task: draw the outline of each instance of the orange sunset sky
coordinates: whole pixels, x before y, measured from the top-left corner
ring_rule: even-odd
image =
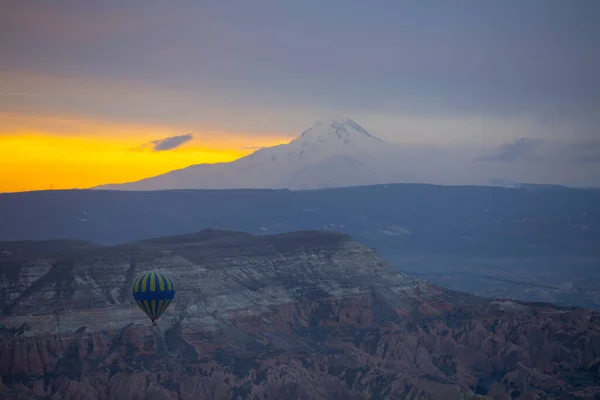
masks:
[[[268,146],[290,141],[286,138],[262,137],[250,137],[228,132],[210,131],[195,132],[194,139],[174,149],[166,151],[152,151],[152,141],[184,133],[169,127],[118,123],[96,120],[72,119],[48,116],[44,117],[8,114],[0,114],[0,192],[10,192],[52,189],[85,188],[106,183],[117,183],[133,181],[195,164],[231,161],[254,151],[256,146]]]

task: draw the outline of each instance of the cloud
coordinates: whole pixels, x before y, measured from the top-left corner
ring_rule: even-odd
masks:
[[[474,160],[481,161],[508,163],[517,163],[521,161],[541,161],[547,164],[560,165],[592,164],[600,163],[600,141],[596,140],[589,141],[569,142],[522,138],[511,143],[505,144],[492,150],[490,154],[478,157]]]
[[[418,2],[392,2],[376,10],[365,3],[329,2],[325,5],[315,1],[268,4],[213,2],[209,5],[188,1],[176,10],[163,2],[135,8],[116,2],[101,2],[74,8],[69,2],[45,2],[43,7],[16,0],[0,12],[0,25],[6,34],[0,36],[0,47],[4,49],[3,69],[76,77],[91,81],[103,80],[149,88],[159,85],[178,93],[151,96],[132,89],[126,97],[104,96],[65,83],[40,100],[21,105],[32,108],[61,107],[129,119],[145,112],[150,118],[177,121],[184,119],[204,122],[206,114],[224,126],[235,113],[237,122],[245,118],[243,128],[277,130],[272,116],[286,110],[310,109],[339,108],[379,111],[385,109],[393,116],[401,111],[435,115],[451,113],[501,116],[524,115],[544,120],[555,115],[572,117],[573,121],[595,120],[600,102],[600,81],[595,78],[600,66],[598,1],[554,2],[552,7],[540,7],[533,2],[516,7],[500,2],[461,8],[440,1],[435,12]],[[252,117],[254,109],[238,116],[251,105],[266,110],[265,114]],[[343,21],[337,17],[341,3],[346,13]],[[309,3],[319,6],[319,13],[313,13]],[[305,29],[305,21],[311,21],[311,29]],[[371,24],[375,29],[356,29]]]
[[[600,163],[600,152],[599,152],[595,154],[590,154],[579,157],[574,158],[573,161],[583,163]]]
[[[596,163],[600,163],[600,142],[583,142],[569,145],[562,149],[562,152],[567,159],[572,162],[577,163],[585,164]]]
[[[186,135],[181,135],[169,137],[163,139],[157,140],[152,141],[153,147],[153,151],[162,151],[171,150],[176,148],[193,139],[193,134],[184,134]]]
[[[535,159],[535,152],[543,142],[542,140],[527,138],[521,138],[511,143],[505,144],[493,153],[488,155],[477,158],[478,161],[507,162],[513,162],[525,159]]]

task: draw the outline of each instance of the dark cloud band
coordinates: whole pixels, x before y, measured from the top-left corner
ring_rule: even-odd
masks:
[[[153,151],[162,151],[171,150],[177,148],[193,139],[193,134],[184,134],[186,135],[181,135],[169,137],[163,139],[157,140],[152,141],[153,147]]]

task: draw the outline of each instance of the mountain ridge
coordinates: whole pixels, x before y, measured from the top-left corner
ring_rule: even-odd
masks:
[[[592,175],[578,175],[576,163],[565,164],[565,171],[543,165],[553,159],[567,160],[569,146],[548,147],[540,161],[545,162],[534,162],[528,157],[509,158],[503,156],[508,144],[479,146],[459,141],[446,145],[429,143],[425,140],[418,144],[411,140],[401,143],[391,143],[374,136],[353,120],[341,117],[316,122],[288,143],[261,148],[234,161],[209,164],[197,164],[131,182],[99,185],[89,189],[144,191],[180,189],[277,189],[304,190],[401,183],[421,183],[443,185],[493,185],[499,182],[518,181],[549,185],[590,186],[584,182],[593,182]],[[564,180],[568,174],[574,174],[570,180]]]
[[[131,183],[102,185],[90,188],[96,190],[154,190],[183,188],[214,189],[241,188],[277,188],[304,189],[345,186],[374,183],[390,183],[389,171],[380,162],[397,145],[392,145],[372,135],[350,118],[337,118],[318,121],[288,143],[259,149],[250,154],[231,162],[212,164],[197,164]]]

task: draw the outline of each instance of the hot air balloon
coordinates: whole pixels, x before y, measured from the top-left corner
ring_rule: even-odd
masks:
[[[172,280],[168,276],[163,273],[155,272],[148,272],[139,276],[134,282],[132,290],[133,297],[140,308],[144,311],[155,325],[157,320],[169,306],[175,295],[175,286]]]

